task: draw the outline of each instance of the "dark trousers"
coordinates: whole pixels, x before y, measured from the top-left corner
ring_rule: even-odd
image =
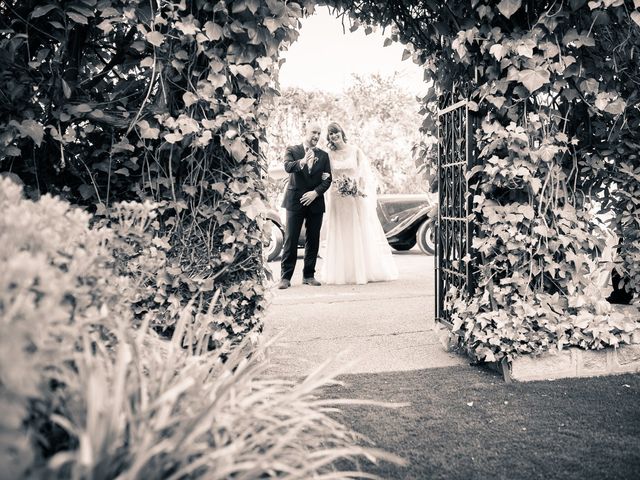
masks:
[[[320,232],[322,224],[323,212],[312,212],[307,208],[303,208],[299,210],[286,210],[287,217],[284,243],[281,264],[281,278],[290,280],[294,271],[297,259],[297,251],[300,234],[303,223],[304,223],[306,230],[305,253],[304,258],[303,277],[306,278],[314,277],[317,258],[320,240]]]

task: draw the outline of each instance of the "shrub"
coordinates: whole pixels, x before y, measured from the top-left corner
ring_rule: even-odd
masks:
[[[149,252],[146,229],[153,221],[153,205],[121,204],[115,211],[111,228],[104,225],[90,227],[91,215],[47,195],[37,202],[22,199],[20,188],[9,180],[0,181],[0,238],[3,248],[0,253],[0,408],[3,412],[0,428],[0,458],[6,478],[215,478],[309,477],[321,472],[331,476],[335,459],[357,456],[401,462],[398,458],[376,450],[357,446],[360,439],[327,414],[344,400],[318,400],[313,392],[333,379],[324,369],[299,382],[266,377],[265,346],[258,348],[247,338],[223,360],[220,351],[207,351],[209,329],[196,309],[197,295],[178,312],[175,333],[169,343],[148,327],[157,311],[148,311],[133,329],[136,305],[149,296],[150,281],[166,264],[161,249],[150,259],[140,254]]]
[[[113,318],[129,319],[129,283],[125,277],[115,276],[108,266],[111,258],[105,245],[111,233],[105,228],[89,229],[90,215],[50,196],[45,196],[37,203],[21,199],[21,188],[5,178],[0,184],[0,207],[3,213],[0,217],[0,315],[0,400],[3,406],[2,435],[15,435],[15,445],[3,440],[2,464],[16,468],[7,475],[11,477],[34,459],[29,440],[22,433],[21,423],[30,413],[33,430],[28,432],[41,451],[54,452],[57,447],[38,438],[43,429],[49,429],[52,436],[59,432],[43,418],[63,406],[59,387],[65,383],[65,373],[78,347],[78,331],[83,330],[99,337],[108,333],[113,328]]]

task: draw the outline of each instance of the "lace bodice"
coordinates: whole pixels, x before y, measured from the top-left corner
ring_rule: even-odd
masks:
[[[339,175],[343,175],[354,176],[357,172],[358,167],[357,152],[357,148],[349,145],[346,146],[346,147],[340,150],[331,150],[329,153],[332,173],[334,176]]]

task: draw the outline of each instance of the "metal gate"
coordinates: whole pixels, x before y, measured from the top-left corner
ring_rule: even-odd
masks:
[[[467,175],[475,161],[474,135],[475,125],[475,117],[469,108],[469,100],[459,101],[448,106],[443,105],[445,100],[440,103],[438,114],[438,182],[439,204],[437,224],[436,277],[436,320],[448,325],[452,326],[450,305],[446,297],[451,287],[457,287],[458,296],[472,293],[474,286],[471,244],[473,232],[473,221],[471,216],[472,202]]]

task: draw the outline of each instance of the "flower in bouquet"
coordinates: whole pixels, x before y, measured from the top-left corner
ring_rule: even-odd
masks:
[[[360,196],[362,197],[367,196],[359,189],[357,181],[354,178],[346,176],[340,176],[334,180],[334,184],[337,191],[342,197],[351,196],[356,197]]]

